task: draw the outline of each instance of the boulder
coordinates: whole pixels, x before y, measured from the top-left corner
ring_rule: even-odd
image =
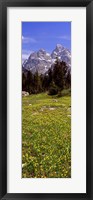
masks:
[[[22,91],[22,96],[29,96],[29,93],[25,91]]]

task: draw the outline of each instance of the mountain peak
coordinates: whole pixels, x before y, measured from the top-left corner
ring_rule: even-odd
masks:
[[[46,53],[44,52],[46,52],[45,49],[41,48],[41,50],[40,48],[38,52]]]
[[[57,44],[56,47],[58,49],[62,49],[64,47],[60,44]]]
[[[31,70],[33,74],[34,73],[37,71],[35,70],[37,70],[39,74],[43,74],[47,72],[50,67],[54,64],[57,57],[62,61],[66,62],[66,63],[68,67],[69,70],[71,67],[71,55],[70,51],[69,51],[60,44],[57,44],[56,47],[50,55],[45,49],[42,48],[38,50],[40,51],[34,52],[30,55],[28,59],[23,65],[23,67],[27,70]]]

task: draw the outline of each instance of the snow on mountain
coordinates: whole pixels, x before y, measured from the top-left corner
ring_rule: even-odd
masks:
[[[37,70],[39,74],[43,74],[46,73],[51,66],[56,61],[56,57],[57,58],[62,61],[63,59],[64,63],[65,61],[67,65],[69,70],[71,69],[71,54],[69,50],[65,48],[60,44],[57,44],[56,47],[51,54],[50,54],[43,49],[40,49],[39,51],[31,53],[31,55],[27,58],[29,59],[25,60],[22,66],[23,72],[25,68],[25,70],[29,70],[33,73],[35,73]]]
[[[53,61],[58,57],[59,60],[66,62],[66,63],[70,70],[71,66],[71,55],[70,51],[62,46],[63,45],[57,44],[55,49],[53,51],[51,55],[51,56],[53,60]]]

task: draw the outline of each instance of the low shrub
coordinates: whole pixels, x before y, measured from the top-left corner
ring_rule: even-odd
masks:
[[[55,84],[54,82],[52,83],[51,84],[49,90],[48,95],[54,95],[58,94],[58,88]]]

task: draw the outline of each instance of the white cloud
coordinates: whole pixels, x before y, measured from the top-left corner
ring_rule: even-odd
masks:
[[[29,57],[32,52],[33,54],[33,51],[23,50],[22,53],[22,64],[27,58],[28,60],[28,56]]]
[[[72,39],[68,36],[64,35],[56,37],[59,39],[70,40]]]
[[[27,54],[22,54],[22,64],[24,61],[25,60],[29,57],[28,56]]]
[[[26,37],[22,36],[22,42],[26,44],[27,43],[36,43],[37,42],[34,38],[28,37]]]

